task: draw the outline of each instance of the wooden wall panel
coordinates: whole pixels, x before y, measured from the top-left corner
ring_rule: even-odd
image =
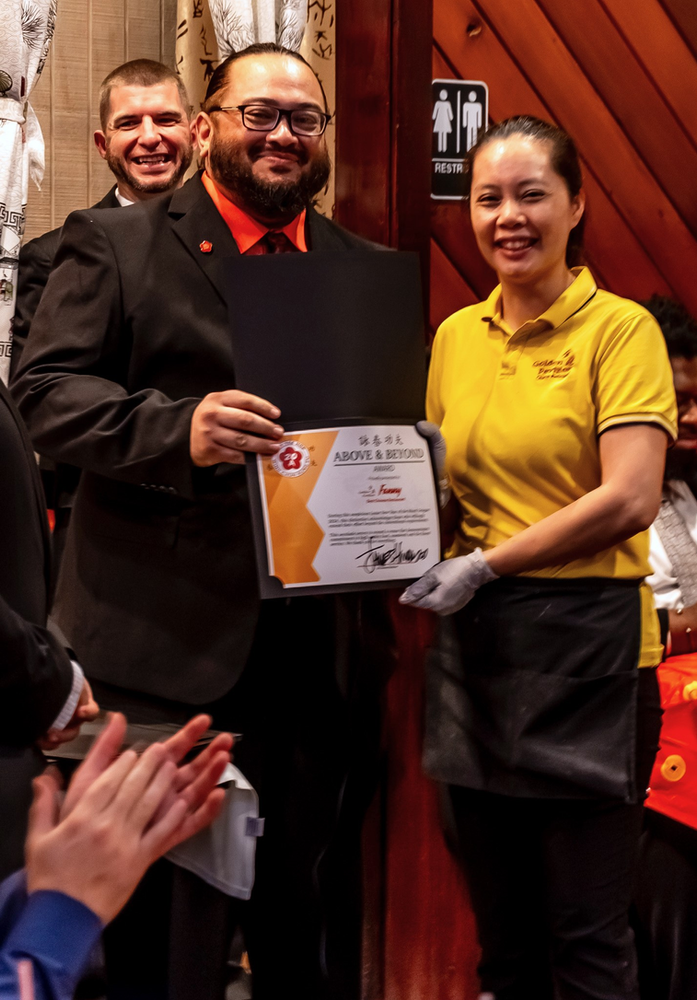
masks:
[[[673,205],[693,234],[697,234],[697,202],[694,179],[697,174],[697,147],[683,128],[655,83],[627,44],[624,37],[598,0],[579,0],[572,6],[553,0],[539,0],[539,6],[556,32],[563,41],[588,80],[620,126],[637,153],[652,173],[657,184]],[[579,18],[583,20],[584,30],[578,31]]]
[[[349,11],[345,5],[337,11],[336,110],[336,155],[337,169],[335,181],[336,218],[343,225],[369,239],[386,244],[390,241],[392,146],[390,107],[391,83],[391,12],[389,4],[355,0],[355,9]],[[342,86],[340,81],[351,81],[351,86]]]
[[[441,203],[434,206],[432,213],[432,235],[438,246],[439,250],[458,271],[476,296],[478,301],[487,297],[496,283],[496,274],[486,263],[479,253],[470,221],[468,209],[462,204],[458,203],[456,207],[451,203]]]
[[[554,116],[543,96],[532,87],[524,71],[498,37],[490,23],[470,0],[461,0],[455,5],[444,0],[437,0],[434,9],[434,29],[435,39],[434,70],[441,76],[457,76],[488,81],[490,91],[490,116],[495,122],[516,114],[532,114],[553,121]],[[604,286],[629,297],[644,297],[649,290],[670,294],[671,288],[606,191],[596,178],[591,160],[583,162],[586,191],[588,196],[586,242],[587,256],[597,278]],[[453,216],[458,215],[456,228],[460,228],[459,216],[461,209],[455,202],[445,205],[434,202],[432,213],[434,233],[443,248],[452,236],[444,233],[451,228]],[[481,270],[481,263],[470,253],[466,274],[469,280],[471,269]],[[480,288],[480,282],[472,280],[473,287]],[[480,293],[489,294],[492,284]]]
[[[431,241],[431,287],[430,324],[433,334],[444,320],[453,313],[466,306],[477,303],[484,296],[471,288],[463,276],[462,272],[452,261],[436,241]]]
[[[595,174],[639,239],[661,273],[670,276],[670,284],[687,306],[697,312],[697,287],[693,278],[697,270],[697,243],[682,218],[658,186],[643,160],[636,154],[626,135],[534,0],[520,0],[512,7],[504,0],[478,0],[477,7],[494,23],[501,39],[523,65],[532,84],[543,95],[555,119],[573,135],[586,160],[592,163]]]
[[[681,36],[689,43],[693,55],[697,59],[697,6],[693,0],[660,0],[660,2],[675,24]]]
[[[416,39],[428,37],[432,29],[432,5],[425,2],[415,3],[394,3],[393,9],[392,82],[391,102],[392,108],[392,191],[390,244],[403,250],[422,251],[422,275],[425,315],[428,311],[429,287],[428,250],[430,235],[430,207],[424,197],[430,186],[431,124],[431,106],[430,93],[424,91],[424,84],[429,78],[431,63],[429,47],[414,43]]]
[[[697,4],[692,0],[688,0],[684,7],[685,14],[689,4],[694,42],[693,49],[688,42],[688,36],[677,27],[657,0],[642,4],[641,16],[637,16],[636,0],[601,0],[609,14],[656,85],[672,108],[677,120],[691,137],[692,141],[697,143],[697,54]],[[677,7],[682,6],[675,0],[669,1]]]
[[[679,92],[682,81],[697,73],[697,63],[658,0],[644,0],[639,13],[633,0],[581,0],[570,6],[559,0],[521,0],[513,6],[501,0],[436,0],[434,11],[434,74],[440,59],[440,74],[488,81],[491,119],[498,120],[519,113],[535,114],[565,126],[576,139],[582,157],[588,201],[586,247],[589,262],[601,284],[628,297],[643,298],[654,292],[676,295],[697,311],[697,291],[692,276],[697,265],[697,243],[693,234],[697,213],[697,192],[691,181],[696,145],[690,127],[682,120],[675,101],[690,99]],[[432,209],[433,233],[441,247],[477,291],[481,283],[470,276],[477,268],[464,239],[456,245],[445,233],[453,213],[441,207]],[[663,54],[662,78],[656,79],[649,55],[656,30],[670,49]],[[672,90],[663,84],[672,72]]]
[[[104,195],[112,183],[112,175],[93,147],[93,133],[98,124],[98,91],[101,80],[114,68],[127,59],[143,57],[174,63],[174,32],[176,16],[176,0],[60,0],[55,36],[46,66],[31,98],[43,130],[46,147],[46,170],[41,192],[30,181],[25,241],[59,225],[71,211],[89,206]]]

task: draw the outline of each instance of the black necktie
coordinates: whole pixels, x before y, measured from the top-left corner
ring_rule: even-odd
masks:
[[[298,249],[292,242],[285,233],[276,231],[268,231],[265,235],[246,251],[244,255],[260,255],[295,252],[298,252]]]

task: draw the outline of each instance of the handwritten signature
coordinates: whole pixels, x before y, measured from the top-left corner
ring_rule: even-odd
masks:
[[[417,563],[426,559],[428,555],[429,549],[403,549],[401,541],[388,548],[383,544],[374,545],[371,538],[371,547],[356,557],[356,561],[363,560],[361,567],[366,573],[371,574],[378,569],[404,564]]]

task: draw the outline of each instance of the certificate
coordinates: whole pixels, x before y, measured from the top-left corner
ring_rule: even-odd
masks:
[[[262,596],[386,587],[417,578],[440,559],[439,517],[435,482],[427,443],[413,425],[384,424],[319,428],[287,433],[276,456],[256,458],[264,531],[267,580],[261,579]]]
[[[425,342],[418,256],[406,252],[344,251],[233,257],[222,262],[237,385],[277,405],[285,431],[284,446],[274,459],[247,456],[247,477],[261,598],[387,587],[418,577],[439,559],[438,513],[433,472],[427,445],[413,425],[423,417],[425,389]]]

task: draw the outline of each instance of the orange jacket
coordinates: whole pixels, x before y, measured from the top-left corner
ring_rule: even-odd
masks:
[[[664,712],[659,750],[651,777],[647,806],[693,828],[697,828],[697,652],[671,657],[659,665],[658,672],[662,705]]]

